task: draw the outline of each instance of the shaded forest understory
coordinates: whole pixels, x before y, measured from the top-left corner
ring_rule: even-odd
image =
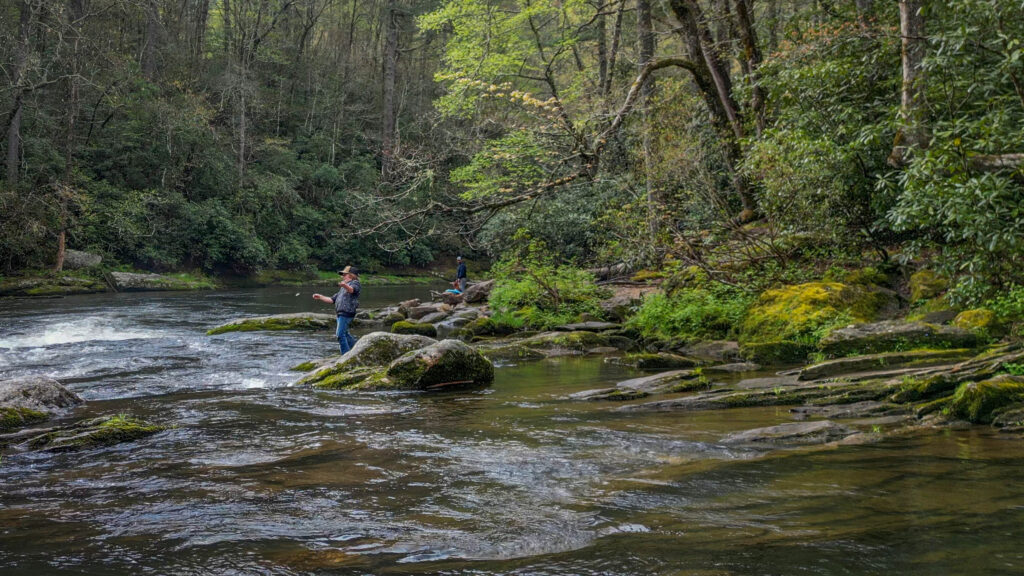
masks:
[[[8,279],[63,267],[66,249],[103,255],[105,268],[250,276],[278,269],[306,275],[352,263],[370,270],[430,264],[460,252],[497,263],[499,307],[514,326],[543,325],[588,312],[585,269],[620,264],[635,281],[660,281],[665,290],[639,310],[644,331],[666,337],[714,337],[740,325],[756,296],[769,289],[821,280],[885,286],[903,293],[903,307],[990,307],[1012,324],[1023,305],[1024,209],[1024,12],[1012,0],[927,1],[651,0],[17,0],[1,10],[5,164],[0,200],[0,268]],[[910,294],[910,276],[923,271],[943,287],[928,296]]]

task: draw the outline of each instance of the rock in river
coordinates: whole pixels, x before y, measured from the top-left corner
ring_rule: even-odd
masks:
[[[0,432],[2,432],[45,421],[57,412],[82,403],[82,399],[55,380],[47,377],[29,377],[0,381]]]
[[[298,384],[311,384],[318,387],[329,388],[345,387],[350,384],[353,377],[349,372],[365,367],[376,368],[385,366],[404,354],[437,343],[434,339],[424,336],[412,334],[396,334],[384,332],[373,332],[360,338],[351,351],[331,361],[319,363],[310,368],[317,368],[313,373],[301,379]]]
[[[485,385],[491,383],[494,377],[494,365],[477,351],[461,341],[455,340],[445,340],[406,354],[395,360],[387,369],[386,379],[392,388],[426,390],[456,386]]]
[[[724,441],[731,444],[743,444],[783,446],[791,446],[821,444],[839,440],[858,432],[855,429],[826,420],[818,421],[796,422],[749,430],[728,435]]]
[[[336,324],[336,316],[331,314],[309,313],[295,313],[236,319],[208,330],[206,334],[211,335],[229,332],[248,331],[306,330],[325,330],[334,328]]]

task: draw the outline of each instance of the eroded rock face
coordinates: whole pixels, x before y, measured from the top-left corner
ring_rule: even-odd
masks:
[[[327,330],[335,328],[337,319],[335,315],[315,313],[294,313],[257,317],[236,319],[208,330],[207,335],[213,335],[230,332],[247,331],[307,330]]]
[[[331,388],[336,387],[342,382],[349,386],[351,377],[346,377],[347,372],[363,367],[379,368],[387,365],[405,353],[425,347],[438,342],[432,338],[413,334],[396,334],[384,332],[374,332],[360,337],[352,350],[336,359],[314,367],[312,373],[300,380],[298,384],[310,384],[320,387]]]
[[[921,348],[972,348],[978,344],[978,337],[970,332],[956,327],[928,324],[920,322],[882,321],[883,322],[857,324],[833,330],[821,340],[820,349],[828,355],[842,356],[852,353],[864,354]]]
[[[175,291],[205,289],[214,288],[212,284],[205,282],[200,282],[152,273],[109,272],[110,283],[119,291]]]
[[[908,365],[919,366],[925,366],[955,361],[959,359],[967,359],[972,355],[970,349],[953,349],[951,350],[919,350],[904,352],[883,353],[841,358],[823,362],[805,367],[799,373],[799,380],[812,380],[834,376]]]
[[[494,378],[494,368],[490,361],[473,348],[458,340],[445,340],[406,354],[391,363],[386,372],[386,378],[391,387],[402,389],[425,390],[462,386],[477,386],[490,384]]]
[[[63,266],[65,269],[72,270],[92,267],[97,266],[102,262],[102,256],[78,250],[69,249],[65,251]]]

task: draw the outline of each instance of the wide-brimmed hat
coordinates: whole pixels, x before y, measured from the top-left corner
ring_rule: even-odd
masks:
[[[347,266],[343,269],[338,271],[338,274],[343,276],[347,274],[350,274],[358,277],[358,269],[353,266]]]

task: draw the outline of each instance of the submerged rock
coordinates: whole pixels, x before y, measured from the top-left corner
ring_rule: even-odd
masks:
[[[978,344],[978,336],[960,328],[916,322],[884,321],[883,322],[859,324],[833,330],[821,340],[820,347],[825,354],[840,356],[856,353],[864,354],[925,348],[972,348]]]
[[[649,376],[627,380],[617,383],[615,387],[583,391],[571,394],[569,398],[577,400],[590,400],[623,401],[643,398],[656,393],[668,393],[690,391],[706,385],[698,377],[697,373],[692,370],[674,370]]]
[[[230,332],[251,331],[304,330],[326,330],[335,328],[337,320],[335,315],[316,313],[293,313],[267,316],[235,319],[227,323],[215,327],[207,331],[207,335],[213,335]]]
[[[826,420],[818,421],[796,422],[761,428],[753,429],[728,435],[724,440],[725,443],[736,444],[764,444],[790,446],[796,446],[822,444],[839,440],[857,433],[855,429]]]
[[[641,370],[664,370],[688,368],[694,367],[698,365],[698,361],[694,359],[674,354],[661,352],[662,353],[650,353],[628,354],[622,357],[614,357],[606,358],[604,362],[627,366],[631,366]]]
[[[28,439],[23,445],[29,449],[58,452],[69,451],[98,447],[133,441],[167,429],[165,426],[156,425],[137,418],[121,415],[117,416],[96,418],[82,421],[70,426],[47,432]]]

